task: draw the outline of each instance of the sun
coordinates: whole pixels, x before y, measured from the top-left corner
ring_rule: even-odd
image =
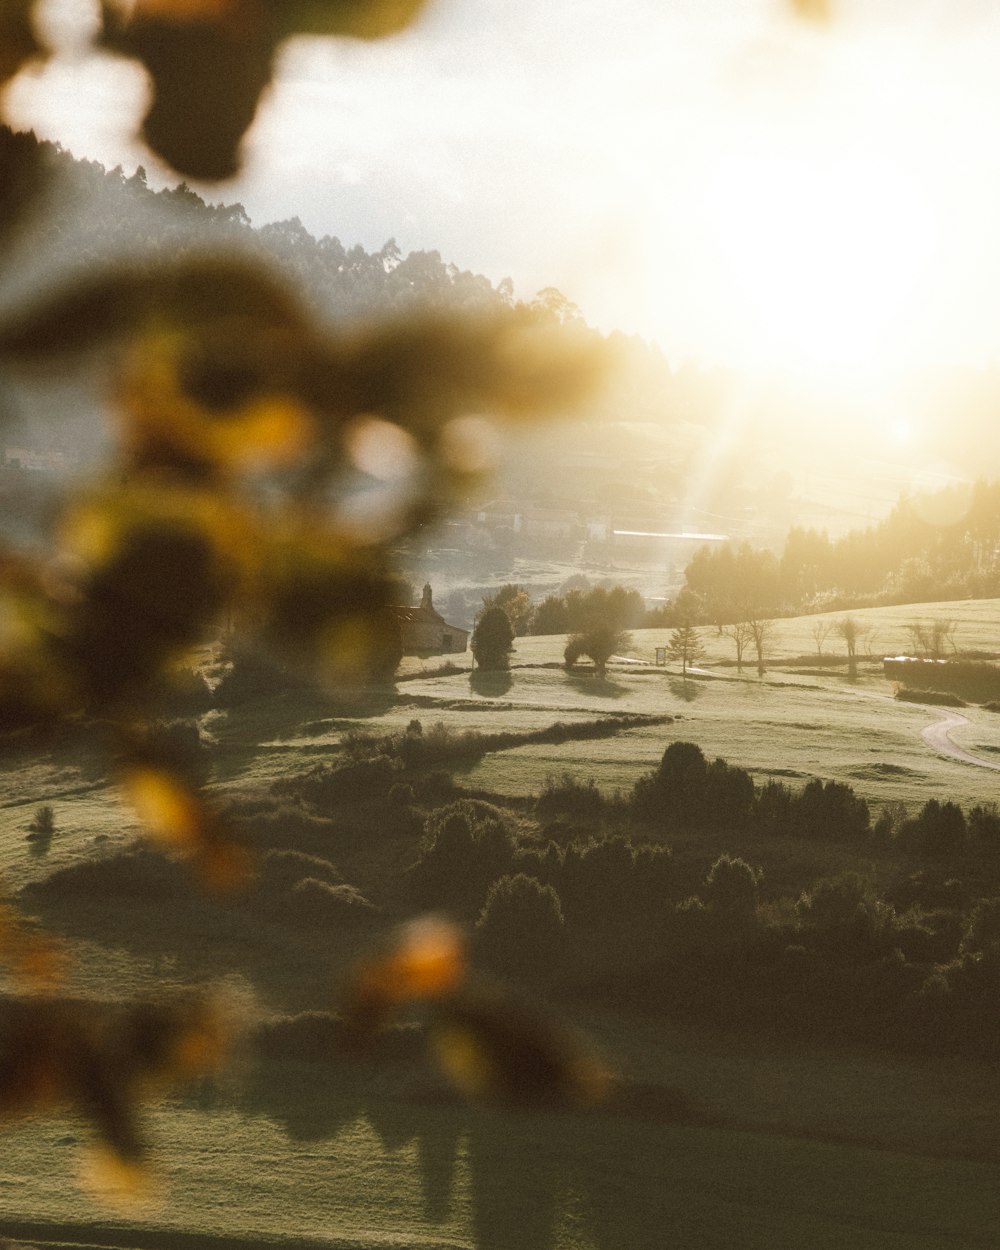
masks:
[[[848,153],[831,160],[789,154],[762,159],[733,158],[717,166],[707,188],[705,226],[713,251],[718,304],[730,334],[749,364],[808,375],[826,370],[869,370],[914,354],[928,263],[933,253],[936,230],[933,212],[913,181],[889,160]]]
[[[914,444],[917,438],[917,430],[911,421],[904,419],[894,419],[889,422],[885,430],[886,438],[899,448],[909,448]]]

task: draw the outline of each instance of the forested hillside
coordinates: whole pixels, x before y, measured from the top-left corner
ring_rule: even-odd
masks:
[[[808,610],[824,611],[839,607],[993,597],[1000,588],[1000,483],[980,480],[969,486],[953,486],[936,493],[903,496],[881,523],[835,538],[815,529],[791,528],[780,555],[744,544],[700,549],[686,568],[686,587],[699,596],[705,618],[723,623],[738,618],[748,604],[763,612],[793,614]]]

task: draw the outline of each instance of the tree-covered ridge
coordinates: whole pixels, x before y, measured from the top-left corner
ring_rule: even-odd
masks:
[[[828,610],[840,606],[992,597],[1000,592],[1000,482],[979,480],[972,485],[950,486],[937,493],[903,496],[883,521],[834,539],[824,531],[792,527],[780,555],[745,544],[701,548],[686,568],[686,587],[699,596],[705,618],[719,624],[744,618],[749,608],[770,614]]]
[[[402,312],[414,304],[486,311],[514,302],[509,279],[494,286],[487,278],[444,262],[437,251],[416,251],[404,256],[393,239],[371,254],[360,245],[346,246],[334,236],[313,237],[297,217],[255,228],[242,203],[208,203],[185,183],[155,191],[141,166],[129,177],[120,166],[108,171],[97,161],[76,158],[59,144],[0,128],[0,147],[38,150],[43,166],[55,176],[45,216],[34,225],[30,246],[44,252],[46,266],[60,272],[113,259],[123,252],[141,255],[147,264],[195,246],[237,247],[278,263],[317,312],[335,318]]]

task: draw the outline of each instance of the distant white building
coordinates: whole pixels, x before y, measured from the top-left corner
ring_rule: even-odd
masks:
[[[4,465],[33,472],[60,473],[69,473],[77,467],[78,460],[62,451],[15,447],[8,447],[4,450],[3,459]]]

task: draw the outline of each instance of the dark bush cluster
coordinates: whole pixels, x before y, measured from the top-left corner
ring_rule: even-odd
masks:
[[[671,900],[674,882],[671,851],[665,847],[648,844],[634,845],[622,837],[594,838],[582,845],[570,844],[563,850],[553,843],[523,848],[517,853],[516,868],[557,891],[568,925],[592,929],[625,922],[637,922],[661,916]]]
[[[303,774],[289,778],[283,778],[273,784],[272,793],[277,796],[302,799],[320,811],[328,811],[341,804],[386,796],[398,780],[401,766],[398,760],[379,753],[369,758],[348,760],[332,765],[320,764]]]
[[[946,692],[970,701],[981,702],[1000,698],[1000,666],[985,661],[965,660],[934,660],[911,658],[887,658],[882,662],[885,676],[911,691],[913,695],[931,692]],[[923,698],[918,701],[929,702],[933,700]]]
[[[511,814],[492,804],[477,800],[459,799],[433,812],[426,821],[424,844],[421,856],[410,873],[409,888],[418,906],[453,910],[470,917],[478,911],[491,884],[510,870],[514,862],[516,843],[516,827]]]
[[[959,707],[969,706],[967,701],[954,693],[926,688],[917,688],[899,687],[894,694],[895,700],[936,706]]]
[[[353,762],[382,757],[397,761],[403,769],[415,771],[475,761],[492,752],[525,746],[559,744],[570,741],[600,740],[637,727],[670,723],[673,717],[638,714],[623,714],[576,722],[555,722],[538,730],[486,733],[476,730],[452,730],[440,722],[426,729],[418,719],[412,720],[404,732],[380,734],[354,733],[346,735],[341,747],[345,756]]]
[[[551,886],[541,884],[534,878],[520,872],[499,878],[489,889],[484,906],[476,924],[475,941],[477,952],[487,967],[528,984],[551,979],[564,951],[565,923],[559,896]]]
[[[721,757],[709,764],[698,745],[680,741],[667,746],[658,770],[637,782],[633,792],[633,806],[641,818],[668,831],[700,830],[732,833],[750,829],[767,834],[851,842],[869,835],[870,817],[867,801],[857,796],[848,784],[811,779],[800,792],[771,779],[757,790],[748,771],[728,764]]]
[[[593,779],[578,780],[571,772],[563,772],[560,776],[551,775],[546,778],[536,803],[536,809],[540,816],[547,818],[566,816],[584,820],[600,818],[604,813],[607,805],[604,797]]]

